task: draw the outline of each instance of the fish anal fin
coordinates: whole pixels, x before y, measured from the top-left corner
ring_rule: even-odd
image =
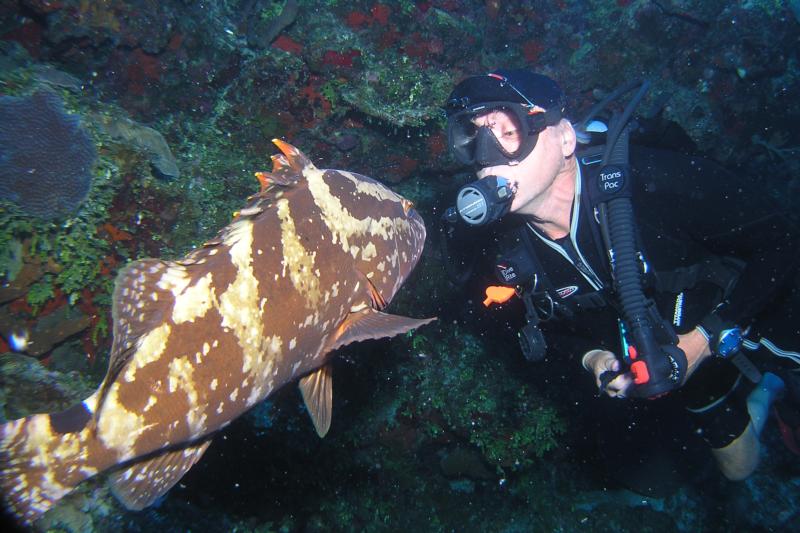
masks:
[[[331,351],[348,344],[359,341],[392,337],[412,330],[436,320],[437,317],[420,319],[385,313],[368,308],[364,310],[349,314],[342,323],[328,342],[325,351]]]
[[[146,508],[175,485],[193,465],[197,463],[209,446],[211,438],[198,444],[180,449],[167,451],[145,460],[136,463],[111,475],[110,480],[111,491],[124,506],[131,510],[140,510]]]
[[[315,371],[301,378],[299,382],[299,387],[307,409],[310,415],[315,428],[320,437],[324,437],[327,433],[330,427],[332,416],[332,369],[331,364],[326,364]]]

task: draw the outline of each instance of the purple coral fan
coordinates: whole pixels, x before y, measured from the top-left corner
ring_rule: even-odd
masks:
[[[92,166],[96,156],[95,146],[86,131],[81,127],[77,116],[66,113],[61,98],[52,92],[40,91],[28,97],[0,96],[0,200],[7,200],[16,204],[26,213],[46,219],[52,219],[75,211],[85,198],[90,188]]]

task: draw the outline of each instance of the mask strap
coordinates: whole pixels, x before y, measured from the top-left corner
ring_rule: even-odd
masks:
[[[499,80],[502,86],[507,85],[523,99],[531,108],[536,105],[532,102],[520,91],[505,77],[495,73],[489,73],[488,76],[495,79]]]

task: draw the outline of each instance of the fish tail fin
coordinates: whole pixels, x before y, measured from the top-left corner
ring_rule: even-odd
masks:
[[[5,507],[21,524],[30,525],[65,495],[72,491],[79,483],[95,474],[97,470],[87,465],[87,456],[92,446],[88,445],[91,415],[82,403],[60,413],[50,414],[37,414],[0,425],[0,489]],[[71,424],[78,431],[66,431]]]

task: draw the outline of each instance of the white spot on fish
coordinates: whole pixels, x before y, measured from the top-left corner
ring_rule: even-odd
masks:
[[[352,313],[356,313],[361,311],[367,308],[368,307],[367,303],[363,302],[358,304],[357,304],[350,307],[350,312]]]
[[[203,317],[206,313],[215,303],[216,298],[213,286],[213,276],[210,271],[193,285],[187,288],[188,282],[188,276],[186,277],[187,283],[181,292],[175,295],[175,301],[172,316],[173,321],[177,324],[188,322],[194,322],[195,318]],[[178,286],[173,287],[173,293]]]
[[[369,261],[377,256],[377,249],[373,242],[369,242],[363,249],[361,259],[365,261]]]
[[[143,409],[144,412],[147,412],[153,406],[157,403],[157,399],[155,395],[150,395],[147,403]]]

